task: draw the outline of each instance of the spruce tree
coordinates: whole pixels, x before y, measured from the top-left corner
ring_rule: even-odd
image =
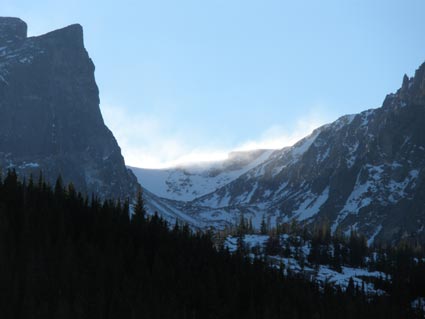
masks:
[[[267,224],[265,220],[265,216],[263,214],[261,223],[260,227],[260,231],[262,235],[266,235],[268,233],[268,229]]]
[[[136,203],[135,203],[133,212],[132,221],[136,223],[142,223],[145,221],[146,217],[146,211],[144,202],[143,197],[142,189],[139,189],[139,190],[136,197]]]

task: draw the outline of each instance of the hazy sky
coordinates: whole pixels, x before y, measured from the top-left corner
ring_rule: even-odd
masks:
[[[266,147],[278,148],[292,143],[319,125],[335,120],[342,115],[380,106],[386,94],[395,91],[401,84],[403,74],[413,75],[415,70],[425,59],[425,18],[425,1],[393,0],[311,1],[228,0],[168,1],[104,1],[70,0],[66,1],[0,0],[0,16],[19,16],[28,23],[30,35],[38,35],[74,23],[81,23],[84,28],[86,47],[96,66],[96,79],[100,89],[101,109],[107,124],[116,136],[128,164],[143,167],[162,167],[177,161],[221,158],[230,150]]]

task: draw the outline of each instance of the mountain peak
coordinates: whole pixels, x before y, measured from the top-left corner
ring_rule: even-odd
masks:
[[[408,89],[409,82],[409,78],[406,73],[405,75],[404,73],[402,84],[402,88],[403,90]]]
[[[135,176],[126,169],[120,149],[112,133],[105,125],[99,107],[99,92],[94,75],[94,65],[84,47],[83,28],[78,23],[38,36],[26,38],[26,23],[16,18],[0,18],[0,115],[0,171],[13,168],[22,176],[36,175],[41,169],[47,181],[53,184],[57,176],[61,175],[65,183],[72,182],[78,191],[88,194],[92,193],[101,198],[127,198],[136,194],[138,186]]]
[[[416,71],[413,79],[411,79],[412,83],[411,82],[410,92],[409,92],[412,98],[412,102],[416,104],[421,102],[424,103],[425,101],[425,61]]]
[[[39,38],[44,40],[50,42],[55,45],[59,45],[65,47],[72,47],[83,48],[84,44],[83,27],[79,24],[73,24],[63,28],[52,31],[39,37]]]
[[[27,36],[27,24],[19,18],[9,17],[0,17],[0,45],[9,43],[21,40],[24,40]]]
[[[386,108],[390,107],[397,108],[401,106],[412,105],[421,105],[425,104],[425,63],[423,63],[415,72],[414,76],[410,78],[405,74],[402,81],[402,85],[399,90],[395,93],[388,94],[385,99],[383,103],[383,107]]]

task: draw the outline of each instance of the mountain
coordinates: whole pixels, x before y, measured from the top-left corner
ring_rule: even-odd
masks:
[[[367,110],[359,114],[344,116],[332,123],[319,128],[293,146],[273,152],[266,160],[208,194],[202,195],[189,201],[172,203],[176,209],[199,221],[201,225],[208,222],[217,227],[237,222],[242,214],[253,221],[254,226],[259,226],[263,217],[272,225],[295,220],[310,225],[329,223],[333,232],[347,232],[354,229],[366,235],[371,243],[377,240],[397,240],[411,235],[425,239],[425,202],[425,115],[425,65],[423,63],[412,78],[404,76],[402,86],[397,92],[387,96],[380,108]],[[164,193],[152,191],[160,198]],[[156,201],[165,200],[157,197]]]
[[[143,186],[152,192],[159,196],[167,199],[189,201],[212,192],[236,179],[251,169],[267,160],[270,156],[273,150],[257,150],[253,151],[243,151],[233,152],[229,154],[227,159],[220,161],[201,163],[185,164],[174,168],[166,169],[146,169],[134,167],[130,167],[138,179],[143,181]]]
[[[72,182],[78,190],[88,194],[94,193],[103,198],[125,198],[135,193],[138,183],[134,175],[125,166],[121,151],[111,131],[105,126],[99,107],[99,94],[94,75],[95,67],[84,46],[82,26],[76,24],[36,37],[27,37],[27,24],[20,19],[2,17],[0,21],[0,114],[0,166],[3,170],[15,168],[21,176],[33,174],[36,179],[41,169],[46,178],[53,183],[60,173],[65,183]]]

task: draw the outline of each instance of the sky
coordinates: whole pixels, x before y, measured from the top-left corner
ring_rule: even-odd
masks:
[[[127,165],[151,168],[163,168],[183,162],[221,160],[229,151],[262,148],[280,148],[291,145],[320,125],[333,121],[342,116],[381,106],[386,94],[396,91],[400,86],[404,74],[412,76],[419,65],[425,61],[424,20],[425,0],[324,0],[318,1],[252,0],[157,0],[153,1],[41,0],[0,0],[0,16],[18,16],[28,23],[29,36],[39,35],[75,23],[80,23],[84,29],[85,45],[96,66],[95,77],[100,90],[101,109],[105,122],[112,131],[120,144]]]

